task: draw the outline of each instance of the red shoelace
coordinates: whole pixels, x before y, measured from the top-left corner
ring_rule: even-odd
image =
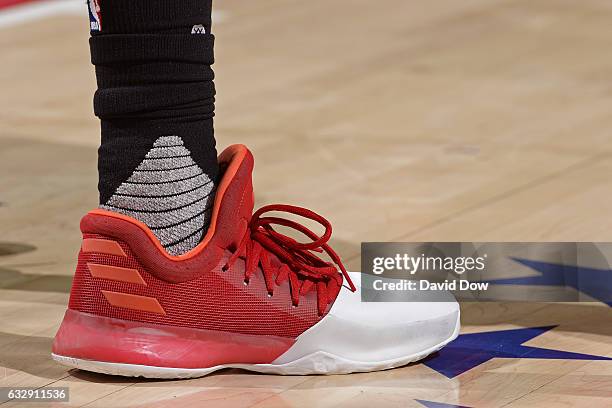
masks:
[[[327,243],[331,236],[332,228],[330,222],[318,214],[305,208],[288,205],[275,204],[262,207],[254,213],[244,236],[233,255],[229,258],[225,268],[230,268],[240,256],[245,259],[245,281],[247,285],[250,278],[257,270],[259,265],[263,274],[268,294],[273,297],[274,288],[288,279],[290,286],[293,306],[298,306],[300,296],[313,290],[317,291],[317,303],[319,316],[324,313],[329,303],[334,300],[342,286],[344,278],[353,292],[356,290],[339,256]],[[325,228],[324,234],[319,236],[308,228],[292,220],[271,216],[262,216],[265,212],[287,212],[315,221]],[[295,229],[311,239],[311,242],[302,243],[273,229],[274,224]],[[326,253],[333,262],[323,260],[312,252]],[[274,255],[281,261],[280,265],[271,263],[270,253]]]

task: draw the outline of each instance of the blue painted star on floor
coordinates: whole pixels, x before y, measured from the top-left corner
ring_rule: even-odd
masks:
[[[523,346],[522,344],[552,329],[557,326],[528,328],[496,331],[459,335],[459,337],[437,353],[425,360],[424,364],[449,378],[453,378],[494,358],[558,359],[571,360],[612,360],[607,357],[561,351],[551,349]]]
[[[604,303],[612,307],[612,270],[590,268],[552,263],[516,258],[511,259],[540,273],[540,275],[536,276],[492,280],[486,281],[492,284],[499,285],[526,285],[570,287]]]
[[[416,401],[420,403],[422,405],[428,408],[471,408],[469,407],[443,403],[433,402],[434,401],[421,400],[417,399]]]

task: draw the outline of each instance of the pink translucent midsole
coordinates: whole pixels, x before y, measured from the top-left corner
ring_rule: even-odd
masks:
[[[53,343],[53,353],[61,356],[107,362],[178,368],[206,368],[226,364],[266,364],[272,362],[290,348],[296,340],[287,338],[265,335],[254,335],[144,323],[98,316],[68,309]]]

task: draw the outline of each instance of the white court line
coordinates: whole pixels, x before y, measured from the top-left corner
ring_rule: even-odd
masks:
[[[80,0],[46,0],[43,1],[20,4],[0,10],[0,28],[4,28],[29,22],[56,15],[83,15],[84,18],[87,18],[87,13],[86,4]]]
[[[0,11],[0,28],[4,28],[30,22],[57,15],[82,15],[84,19],[88,19],[87,12],[87,6],[84,0],[45,0],[11,6]],[[225,19],[225,13],[217,11],[213,11],[212,19],[214,23],[219,23]],[[125,2],[130,0],[121,0]]]

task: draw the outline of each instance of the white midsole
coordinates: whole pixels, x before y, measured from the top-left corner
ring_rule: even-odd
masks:
[[[431,347],[413,354],[392,359],[369,362],[354,361],[337,355],[322,351],[315,352],[295,360],[281,364],[228,364],[196,369],[163,367],[86,360],[59,355],[51,354],[54,360],[69,367],[106,374],[138,377],[168,379],[175,378],[194,378],[203,376],[224,368],[235,368],[264,373],[285,375],[332,374],[343,374],[355,372],[366,372],[382,370],[398,367],[420,360],[437,351],[456,338],[460,328],[458,316],[455,329],[450,337]]]

